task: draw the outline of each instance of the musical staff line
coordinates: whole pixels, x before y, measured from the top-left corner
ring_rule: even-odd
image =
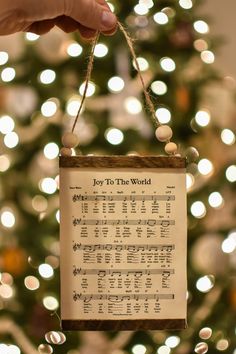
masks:
[[[111,295],[107,294],[87,294],[77,293],[75,290],[73,293],[73,299],[75,302],[81,300],[85,302],[89,302],[92,300],[106,300],[110,302],[120,302],[134,300],[138,301],[141,300],[146,300],[144,301],[151,300],[157,300],[155,301],[164,300],[171,300],[175,298],[175,294],[115,294]]]
[[[92,244],[92,245],[73,242],[73,250],[76,251],[95,252],[96,250],[109,251],[115,250],[116,251],[126,251],[134,253],[141,251],[163,251],[170,252],[175,249],[175,245],[173,244],[148,244],[144,245],[140,244],[125,244],[127,245],[121,244]]]
[[[73,275],[76,276],[81,274],[84,275],[97,275],[100,277],[104,277],[108,275],[114,276],[116,275],[120,276],[126,274],[124,275],[128,276],[132,274],[136,277],[140,277],[144,275],[159,274],[163,276],[169,277],[171,274],[175,274],[175,270],[173,269],[146,269],[142,270],[132,269],[103,269],[87,269],[79,268],[74,265],[73,268]]]
[[[175,199],[175,195],[125,195],[121,194],[121,195],[117,194],[111,195],[97,195],[99,194],[92,195],[88,195],[74,194],[72,197],[72,201],[75,202],[85,201],[89,202],[92,201],[96,202],[101,201],[129,201],[133,202],[138,201],[154,201],[152,202],[161,201],[174,201]]]
[[[158,219],[136,219],[138,220],[132,219],[113,219],[109,220],[105,219],[100,220],[96,219],[85,219],[77,218],[73,217],[73,226],[82,225],[113,225],[111,226],[118,225],[141,225],[154,226],[159,225],[163,227],[167,227],[171,225],[175,225],[175,220]]]

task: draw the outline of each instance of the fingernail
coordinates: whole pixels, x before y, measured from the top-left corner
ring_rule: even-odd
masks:
[[[114,27],[115,26],[117,21],[116,17],[112,12],[104,11],[103,10],[102,17],[102,24],[105,28],[109,29]]]

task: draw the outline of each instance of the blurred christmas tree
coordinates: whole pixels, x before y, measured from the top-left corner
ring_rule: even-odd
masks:
[[[0,354],[37,354],[39,344],[41,353],[52,353],[83,354],[155,354],[185,354],[195,352],[200,353],[235,353],[236,267],[235,250],[236,246],[235,195],[236,170],[234,149],[235,135],[231,128],[234,124],[235,115],[234,96],[234,82],[232,78],[223,78],[213,69],[215,42],[210,36],[207,22],[198,16],[196,0],[158,0],[131,0],[121,1],[111,0],[110,5],[135,39],[136,52],[145,82],[150,91],[159,121],[171,125],[181,154],[187,157],[189,163],[187,177],[189,216],[189,241],[188,274],[189,282],[188,329],[181,332],[124,332],[113,334],[99,332],[67,333],[65,343],[49,347],[44,338],[47,331],[60,331],[60,324],[55,312],[59,306],[59,284],[58,175],[58,158],[62,129],[70,129],[80,103],[89,45],[81,41],[77,34],[68,35],[56,29],[41,37],[31,34],[20,34],[0,38],[1,87],[0,92],[0,247],[1,282],[0,289],[0,331],[1,335]],[[76,127],[76,132],[80,139],[80,148],[83,154],[126,154],[131,152],[141,154],[163,154],[163,145],[157,142],[151,120],[144,111],[142,89],[123,35],[118,32],[111,38],[102,36],[96,46],[94,67],[84,111]],[[65,339],[62,335],[55,333],[47,336],[49,343],[62,343]],[[195,146],[200,152],[199,160],[195,163],[198,153],[190,146]]]

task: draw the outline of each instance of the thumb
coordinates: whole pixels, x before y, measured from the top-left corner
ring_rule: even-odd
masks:
[[[116,16],[111,12],[105,0],[65,0],[65,15],[70,17],[84,26],[95,30],[106,31],[111,29],[115,27],[117,22]]]

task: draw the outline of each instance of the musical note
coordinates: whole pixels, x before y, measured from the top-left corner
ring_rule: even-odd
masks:
[[[156,225],[160,225],[163,227],[167,227],[171,225],[175,225],[175,220],[165,220],[143,219],[144,220],[137,219],[139,220],[131,219],[125,219],[121,220],[119,219],[115,220],[115,219],[110,220],[104,219],[84,219],[82,220],[78,218],[73,218],[72,222],[74,226],[80,225],[82,222],[82,225],[133,225],[147,225],[152,227]]]
[[[76,251],[95,252],[97,250],[104,251],[112,251],[114,250],[118,252],[125,251],[127,251],[131,253],[136,253],[140,251],[156,251],[154,252],[161,251],[171,252],[176,249],[174,244],[150,244],[146,245],[138,244],[93,244],[93,245],[77,243],[74,242],[72,247],[74,251]]]
[[[125,202],[130,201],[133,203],[137,201],[155,201],[153,202],[160,201],[175,201],[175,195],[136,195],[138,194],[127,195],[121,194],[123,195],[116,194],[118,195],[105,195],[107,194],[101,195],[96,194],[94,195],[88,195],[74,194],[72,197],[72,201],[75,202],[87,201],[89,202],[110,201],[120,201]]]
[[[167,276],[169,277],[170,275],[175,273],[175,269],[164,269],[160,268],[152,269],[139,269],[141,270],[133,269],[118,269],[116,268],[115,270],[109,269],[89,269],[77,268],[74,266],[73,274],[76,276],[81,274],[84,275],[97,275],[100,277],[104,277],[109,275],[113,276],[117,275],[119,276],[123,275],[123,274],[127,276],[127,277],[131,275],[136,276],[147,275],[156,274],[160,274],[163,276]]]
[[[86,294],[78,293],[74,290],[73,299],[74,301],[78,301],[80,300],[84,302],[88,302],[92,300],[98,301],[105,300],[109,302],[118,302],[134,300],[138,301],[141,300],[147,301],[148,300],[153,300],[157,301],[162,300],[171,300],[175,298],[175,295],[172,293],[167,293],[160,294],[162,293],[142,294],[111,294]]]

